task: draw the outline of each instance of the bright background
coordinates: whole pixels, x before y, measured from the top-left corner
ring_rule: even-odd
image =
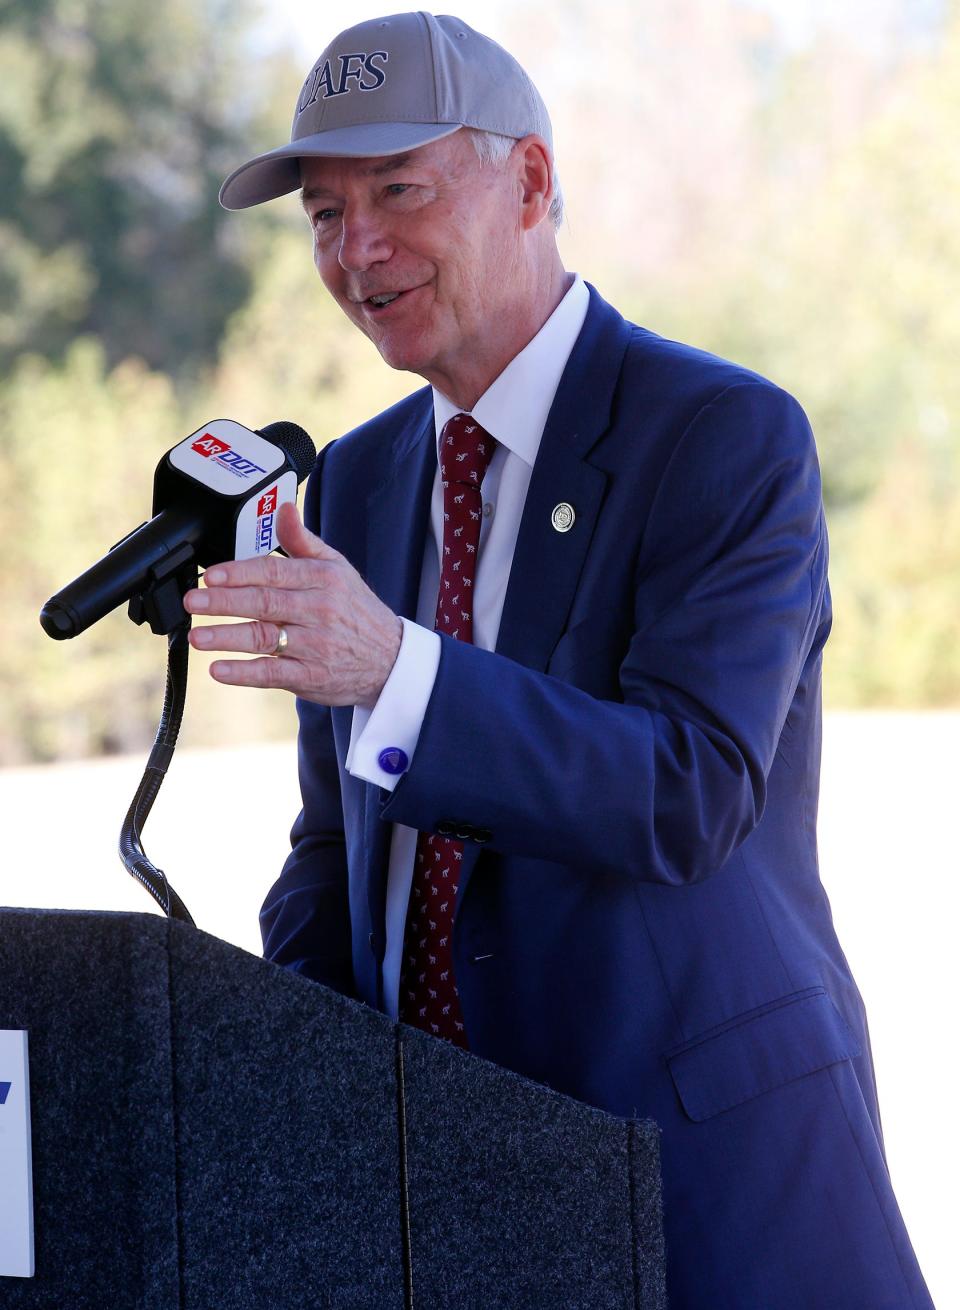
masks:
[[[960,748],[960,239],[960,5],[946,0],[491,0],[457,3],[459,15],[511,48],[530,71],[551,109],[567,214],[564,257],[635,321],[746,363],[790,389],[808,409],[819,443],[831,540],[835,627],[825,655],[826,718],[820,834],[823,873],[843,943],[868,1004],[891,1168],[903,1209],[938,1305],[960,1304],[947,1221],[955,1209],[947,1189],[960,1164],[953,1103],[953,931],[959,862],[953,829]],[[216,208],[218,182],[238,162],[285,139],[299,83],[332,33],[328,7],[247,0],[6,0],[0,19],[0,528],[6,546],[0,588],[0,795],[7,851],[0,898],[10,904],[149,909],[149,902],[115,862],[115,835],[151,738],[162,693],[163,646],[117,613],[68,646],[49,642],[35,622],[41,602],[149,514],[151,473],[162,451],[215,415],[255,425],[289,416],[323,443],[418,384],[389,372],[320,294],[295,198],[234,216]],[[289,698],[215,686],[195,658],[182,746],[145,843],[207,930],[256,950],[256,908],[281,864],[297,798]],[[380,12],[348,0],[335,7],[337,27]]]

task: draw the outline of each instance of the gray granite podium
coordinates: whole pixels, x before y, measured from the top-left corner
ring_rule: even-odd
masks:
[[[0,1278],[0,1306],[23,1310],[488,1310],[651,1310],[665,1305],[657,1129],[650,1122],[615,1119],[450,1047],[179,922],[145,914],[0,909],[0,1027],[29,1029],[37,1275],[33,1279]]]

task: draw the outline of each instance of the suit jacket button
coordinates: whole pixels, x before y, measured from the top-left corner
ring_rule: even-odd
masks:
[[[472,826],[466,824],[462,824],[455,830],[455,836],[457,840],[463,841],[472,840],[474,837],[475,831]]]
[[[489,842],[492,838],[492,833],[490,830],[483,828],[476,828],[474,832],[473,838],[476,843],[481,844]]]
[[[455,831],[455,825],[448,821],[441,821],[436,824],[435,830],[437,834],[442,837],[450,837],[454,835]]]

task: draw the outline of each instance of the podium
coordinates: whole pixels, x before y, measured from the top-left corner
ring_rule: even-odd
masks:
[[[665,1305],[657,1128],[648,1121],[618,1120],[456,1049],[182,923],[147,914],[0,909],[0,1027],[29,1030],[36,1266],[33,1279],[0,1278],[0,1304],[14,1310],[522,1310],[658,1310]]]

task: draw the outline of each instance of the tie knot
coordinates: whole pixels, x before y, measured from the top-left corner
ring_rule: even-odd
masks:
[[[449,419],[442,430],[439,450],[441,477],[445,482],[456,482],[479,487],[492,457],[496,443],[494,438],[468,414],[460,413]]]

